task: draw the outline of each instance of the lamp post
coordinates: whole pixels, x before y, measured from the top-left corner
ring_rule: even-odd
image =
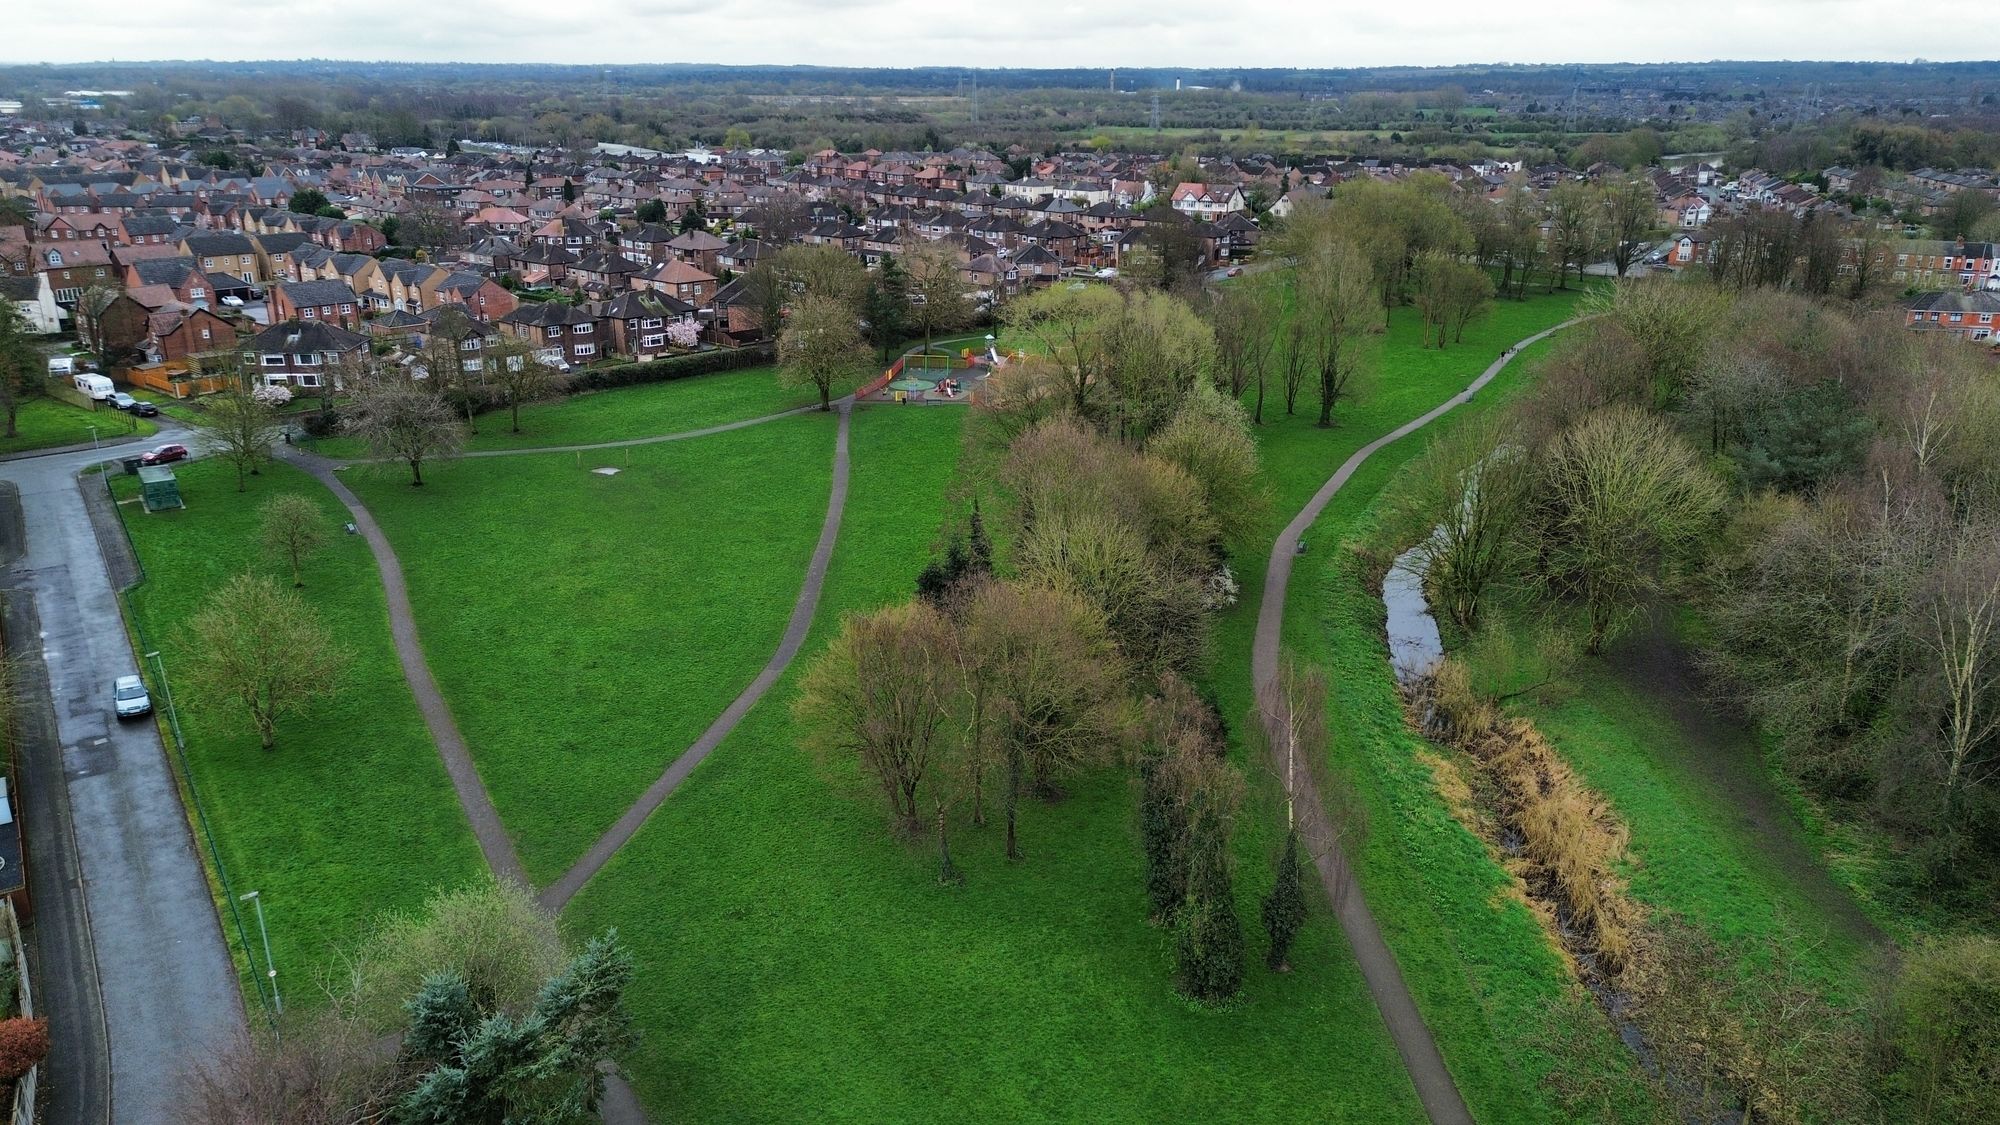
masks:
[[[145,654],[144,658],[154,661],[158,680],[164,693],[169,710],[170,724],[178,747],[184,750],[184,740],[178,723],[177,712],[171,692],[171,688],[164,669],[163,660],[159,651],[155,650]]]
[[[93,444],[93,450],[97,452],[100,448],[98,434],[98,427],[94,424],[87,424],[92,434]]]
[[[270,983],[276,1015],[283,1016],[282,998],[279,992],[277,977],[278,973],[273,962],[264,915],[261,905],[260,891],[254,890],[240,896],[240,900],[250,901],[254,905],[266,958],[267,974]]]

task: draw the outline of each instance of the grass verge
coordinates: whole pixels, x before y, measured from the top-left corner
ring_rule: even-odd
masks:
[[[310,477],[285,465],[270,466],[236,493],[233,470],[217,460],[176,466],[186,510],[146,514],[133,501],[121,509],[147,576],[126,598],[144,641],[159,650],[172,682],[194,785],[208,809],[219,852],[236,891],[260,890],[288,1001],[309,1005],[319,993],[305,982],[338,965],[338,953],[364,934],[378,911],[417,907],[432,887],[458,883],[481,871],[482,861],[395,658],[378,574],[364,541],[338,535],[308,564],[303,596],[318,609],[352,659],[332,701],[282,724],[276,749],[264,752],[245,714],[230,700],[203,698],[184,681],[188,644],[183,626],[210,588],[245,569],[289,579],[259,551],[257,507],[273,496],[291,492],[311,498],[335,528],[346,518],[344,509]],[[114,492],[122,501],[135,495],[137,478],[114,476]]]

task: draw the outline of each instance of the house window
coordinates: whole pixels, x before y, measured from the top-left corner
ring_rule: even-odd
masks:
[[[197,300],[205,298],[205,289],[200,287],[192,287],[189,292],[190,298]]]
[[[200,339],[205,341],[211,339],[211,330],[205,327],[200,330]]]
[[[483,369],[483,361],[477,358],[461,360],[461,370],[467,373],[477,374]]]
[[[595,354],[596,349],[594,344],[583,344],[574,346],[574,353],[578,356],[590,356]]]
[[[315,316],[314,308],[309,307],[302,309],[300,314],[303,319],[313,319]]]
[[[215,259],[211,257],[203,258],[203,265],[204,269],[211,269],[215,268]]]
[[[264,354],[261,358],[261,365],[265,367],[281,367],[285,365],[285,357],[281,354]]]
[[[304,387],[316,387],[320,386],[321,380],[320,375],[309,373],[296,375],[295,380],[298,385]]]
[[[645,318],[641,323],[641,327],[647,329],[655,329],[662,328],[664,324],[663,318]]]
[[[550,339],[556,339],[560,338],[562,331],[560,326],[549,326],[546,330],[546,336]]]
[[[656,333],[643,336],[641,342],[642,347],[649,348],[663,347],[665,339],[664,333]]]
[[[297,364],[301,366],[318,366],[321,362],[321,357],[320,353],[302,353],[295,357]]]
[[[478,337],[470,337],[461,341],[459,345],[459,350],[468,352],[480,350],[481,342]]]
[[[573,335],[588,335],[592,333],[594,326],[590,324],[578,324],[573,326],[571,330]]]

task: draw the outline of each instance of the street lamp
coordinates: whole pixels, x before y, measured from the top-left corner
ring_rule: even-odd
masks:
[[[164,670],[163,660],[159,651],[155,650],[144,654],[144,658],[154,661],[158,680],[164,693],[168,707],[171,727],[178,747],[184,751],[184,740],[178,723],[177,712],[171,692],[170,684]]]
[[[265,920],[261,905],[260,891],[254,890],[240,896],[240,900],[251,901],[255,908],[266,959],[267,973],[271,988],[276,1014],[282,1016],[282,998],[279,992],[277,980],[277,971],[273,962]]]
[[[93,444],[93,451],[99,450],[98,427],[94,424],[87,424],[92,434]]]

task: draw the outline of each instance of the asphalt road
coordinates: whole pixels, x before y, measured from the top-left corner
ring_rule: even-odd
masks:
[[[51,1021],[55,1050],[48,1067],[48,1121],[147,1125],[170,1121],[176,1076],[244,1030],[244,1012],[235,974],[156,725],[150,722],[119,723],[108,710],[108,687],[113,676],[139,670],[75,472],[101,455],[84,452],[0,463],[0,480],[19,490],[18,557],[7,570],[9,635],[32,632],[15,651],[33,658],[36,643],[47,692],[28,702],[37,719],[24,724],[22,798],[32,836],[38,996]],[[101,1016],[93,1020],[92,992],[101,998]],[[103,1083],[103,1052],[108,1049],[109,1084]]]

